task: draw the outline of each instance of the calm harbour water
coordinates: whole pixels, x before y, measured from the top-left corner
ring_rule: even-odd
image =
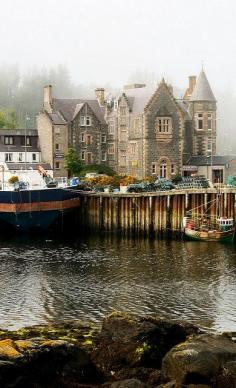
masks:
[[[91,236],[76,241],[64,242],[42,238],[36,239],[28,239],[20,237],[5,241],[0,241],[0,328],[14,329],[24,326],[74,318],[85,320],[101,321],[102,316],[116,309],[141,314],[156,315],[176,319],[184,319],[201,326],[221,331],[236,331],[236,245],[223,245],[215,243],[149,240],[145,239],[133,240],[116,238],[111,236]]]

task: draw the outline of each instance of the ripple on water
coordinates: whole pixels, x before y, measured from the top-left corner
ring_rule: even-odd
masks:
[[[229,330],[236,331],[236,263],[235,246],[227,246],[214,244],[209,245],[205,243],[171,241],[157,241],[120,239],[109,236],[102,238],[94,236],[81,241],[65,242],[35,240],[26,242],[16,241],[0,242],[0,298],[1,302],[0,317],[0,326],[11,329],[22,326],[73,318],[100,321],[105,314],[117,309],[139,314],[159,315],[175,319],[183,319],[216,330]]]

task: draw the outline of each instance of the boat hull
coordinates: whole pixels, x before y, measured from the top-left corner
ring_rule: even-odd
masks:
[[[184,230],[184,234],[187,239],[190,240],[200,241],[215,242],[230,243],[234,241],[234,239],[235,231],[231,229],[232,230],[224,231],[197,231],[192,229],[186,228]]]
[[[0,224],[2,220],[2,229],[5,225],[9,225],[18,230],[26,232],[38,229],[46,230],[50,228],[56,220],[61,219],[63,223],[63,217],[75,209],[79,207],[80,203],[79,193],[74,190],[69,190],[61,188],[55,188],[51,189],[17,191],[12,192],[8,191],[0,191]]]

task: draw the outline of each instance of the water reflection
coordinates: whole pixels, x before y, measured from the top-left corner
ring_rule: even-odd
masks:
[[[74,318],[100,321],[102,316],[114,309],[124,310],[140,314],[155,314],[176,319],[183,319],[216,330],[236,330],[236,307],[234,303],[236,295],[236,263],[235,246],[205,243],[140,239],[136,240],[122,239],[111,236],[100,237],[92,236],[77,241],[67,242],[40,240],[10,240],[0,243],[0,299],[1,303],[0,314],[0,327],[13,328],[40,323]]]

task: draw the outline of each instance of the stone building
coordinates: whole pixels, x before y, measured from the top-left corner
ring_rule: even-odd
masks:
[[[109,138],[110,145],[108,153],[114,153],[114,169],[121,174],[129,174],[141,178],[152,175],[170,178],[177,174],[182,174],[183,165],[194,155],[207,155],[211,153],[215,154],[216,149],[216,101],[204,72],[202,71],[197,80],[195,76],[189,77],[189,85],[183,99],[176,99],[173,94],[173,88],[162,79],[156,90],[148,88],[143,84],[126,85],[123,92],[118,98],[107,101],[105,115],[108,125],[108,133],[113,136]]]
[[[167,84],[164,79],[160,83],[156,89],[150,88],[143,84],[126,85],[122,93],[116,97],[109,96],[105,99],[103,88],[96,89],[96,99],[92,100],[72,99],[56,99],[52,97],[52,86],[44,87],[44,102],[42,111],[38,114],[38,128],[43,160],[49,163],[53,166],[55,176],[62,176],[67,174],[64,168],[64,154],[70,146],[75,148],[81,159],[87,164],[107,164],[120,174],[128,174],[141,178],[153,175],[163,177],[170,178],[177,174],[182,174],[183,168],[192,156],[215,154],[216,150],[216,101],[203,69],[198,78],[194,76],[189,77],[189,85],[182,99],[174,98],[172,86]]]
[[[107,164],[107,125],[104,116],[105,110],[104,103],[104,89],[96,89],[96,99],[92,100],[74,99],[57,99],[52,97],[52,86],[49,85],[44,88],[44,95],[43,108],[39,113],[37,119],[37,125],[42,155],[42,160],[50,163],[53,167],[55,177],[64,176],[68,175],[64,165],[64,155],[68,148],[73,147],[77,152],[81,159],[87,164]]]

